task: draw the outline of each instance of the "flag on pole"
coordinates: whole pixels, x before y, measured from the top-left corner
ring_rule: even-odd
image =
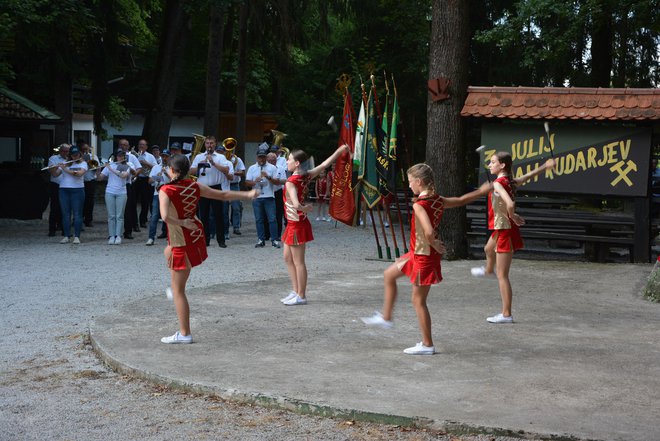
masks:
[[[379,156],[378,131],[379,127],[372,93],[370,93],[367,105],[367,115],[363,147],[364,153],[363,159],[362,174],[359,176],[361,184],[361,192],[368,208],[372,208],[380,201],[381,197],[379,189],[379,177],[377,169],[377,165]]]
[[[353,167],[360,179],[364,173],[363,167],[364,155],[364,137],[365,133],[364,131],[366,122],[365,111],[365,104],[364,100],[360,100],[361,104],[357,123],[355,129],[354,146]]]
[[[350,155],[347,151],[337,159],[332,177],[332,185],[329,206],[329,214],[335,219],[352,227],[355,214],[355,197],[353,193],[352,181],[353,165]],[[342,123],[339,134],[338,146],[348,145],[351,151],[354,151],[355,139],[354,122],[355,116],[350,95],[347,90],[345,94]]]
[[[388,189],[393,195],[396,191],[397,169],[398,166],[397,161],[397,147],[398,143],[397,138],[397,132],[399,121],[399,113],[398,98],[395,92],[395,94],[392,109],[391,127],[389,133],[389,148],[387,153],[388,159],[388,171],[386,180]]]
[[[379,176],[379,190],[384,196],[391,192],[387,184],[387,181],[389,173],[389,142],[388,119],[389,89],[387,89],[387,94],[385,98],[382,116],[382,121],[380,126],[377,131],[378,149],[378,154],[377,169]]]

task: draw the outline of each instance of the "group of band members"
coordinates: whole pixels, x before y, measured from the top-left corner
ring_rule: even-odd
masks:
[[[150,151],[147,139],[140,139],[135,152],[127,138],[120,138],[116,150],[107,164],[101,165],[88,144],[80,139],[75,145],[63,144],[58,147],[57,153],[49,158],[50,183],[49,188],[51,207],[49,218],[49,236],[55,236],[58,230],[63,231],[62,243],[79,243],[82,225],[92,228],[96,181],[107,180],[105,199],[108,216],[108,243],[114,245],[122,244],[122,239],[133,239],[132,233],[148,228],[147,245],[153,245],[156,239],[167,238],[166,226],[163,222],[161,232],[156,236],[160,216],[158,198],[158,189],[169,180],[166,169],[170,156],[186,153],[176,141],[163,151],[155,144]],[[205,136],[204,151],[192,158],[187,154],[191,162],[190,174],[197,177],[198,181],[212,188],[224,190],[239,190],[244,179],[247,186],[261,189],[261,196],[253,204],[258,237],[257,246],[264,246],[269,237],[273,246],[278,248],[283,226],[282,188],[286,178],[286,159],[279,148],[264,142],[257,148],[257,163],[251,167],[259,170],[254,176],[246,177],[247,170],[242,159],[234,154],[236,141],[229,137],[219,144],[215,136]],[[205,228],[207,247],[214,236],[220,247],[225,248],[231,227],[234,235],[241,235],[242,201],[224,202],[201,198],[199,205],[199,216]],[[70,229],[73,216],[73,235]],[[139,215],[136,207],[140,203]]]

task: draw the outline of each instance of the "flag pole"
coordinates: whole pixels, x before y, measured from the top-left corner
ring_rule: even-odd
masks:
[[[401,211],[400,203],[396,189],[396,181],[395,179],[394,196],[396,202],[396,206],[399,224],[403,243],[404,253],[408,253],[407,244],[403,222]],[[398,99],[398,94],[393,73],[392,76],[392,84],[393,86],[395,99]],[[398,150],[398,144],[397,147]],[[407,198],[406,201],[407,204]]]
[[[382,200],[382,204],[386,219],[390,226],[390,230],[396,258],[400,257],[400,252],[398,245],[396,234],[396,230],[393,224],[391,215],[390,206],[385,196]],[[388,112],[388,107],[390,91],[386,74],[384,71],[384,78],[386,93],[385,110],[384,108],[381,127],[384,123],[385,129],[385,134],[387,137],[387,151],[383,152],[389,159],[390,135],[391,131],[387,130],[388,126],[388,122],[387,118]],[[385,189],[391,194],[392,194],[387,187],[385,184]]]
[[[380,207],[380,204],[377,204],[376,207],[380,223],[381,229],[386,250],[387,259],[391,261],[391,252],[387,238],[387,236],[385,230],[384,224]]]

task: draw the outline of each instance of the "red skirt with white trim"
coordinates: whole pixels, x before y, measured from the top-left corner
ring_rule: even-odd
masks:
[[[415,255],[411,250],[399,258],[396,263],[399,270],[405,274],[410,280],[413,285],[422,286],[427,286],[439,283],[442,279],[441,268],[441,255],[428,256],[424,255]]]
[[[301,245],[314,239],[312,231],[312,227],[309,220],[306,216],[302,221],[288,221],[285,229],[282,234],[282,241],[288,245]]]

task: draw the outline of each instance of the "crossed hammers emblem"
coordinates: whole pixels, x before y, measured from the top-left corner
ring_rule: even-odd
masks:
[[[610,167],[610,171],[615,172],[615,170],[619,174],[611,183],[612,186],[616,186],[620,180],[624,180],[629,187],[633,186],[633,182],[628,178],[628,173],[632,171],[637,171],[637,166],[633,161],[629,160],[627,162],[627,166],[624,168],[625,161],[621,161]]]

